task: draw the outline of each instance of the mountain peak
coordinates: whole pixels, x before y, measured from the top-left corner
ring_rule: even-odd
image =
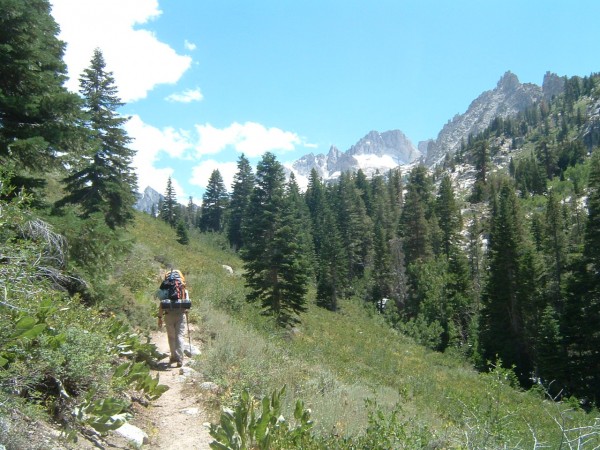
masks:
[[[540,86],[530,83],[521,83],[516,75],[508,70],[499,80],[495,89],[484,92],[471,103],[465,113],[456,116],[442,128],[436,140],[429,144],[427,153],[426,164],[431,166],[440,162],[447,153],[453,154],[460,146],[462,140],[466,139],[470,135],[476,135],[481,132],[497,117],[508,117],[513,116],[529,107],[542,99],[544,94]]]
[[[515,74],[508,70],[500,79],[497,84],[497,89],[513,90],[519,87],[520,83],[519,79]]]
[[[331,146],[327,155],[305,155],[293,163],[291,168],[299,179],[306,179],[314,168],[322,179],[327,180],[336,179],[342,172],[354,172],[361,168],[367,176],[371,176],[378,171],[382,173],[398,166],[411,163],[418,159],[422,155],[419,151],[405,135],[401,130],[394,130],[383,132],[372,130],[345,152],[341,152],[337,147]]]

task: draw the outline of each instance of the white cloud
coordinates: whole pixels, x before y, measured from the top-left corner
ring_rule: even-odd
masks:
[[[211,175],[214,170],[218,169],[223,179],[224,184],[228,191],[231,192],[231,185],[232,187],[234,177],[237,171],[237,162],[219,162],[213,159],[204,161],[192,169],[192,177],[190,180],[190,184],[205,188]]]
[[[196,44],[193,43],[187,40],[184,41],[184,46],[187,50],[192,51],[196,49],[197,48]]]
[[[229,146],[232,146],[237,151],[245,154],[249,157],[254,157],[259,156],[268,151],[279,152],[291,151],[295,149],[295,146],[301,144],[301,140],[297,134],[292,132],[282,130],[278,128],[267,128],[262,124],[251,122],[240,124],[236,122],[226,128],[220,129],[216,128],[209,124],[200,125],[196,125],[196,130],[199,139],[195,149],[199,155],[217,154]]]
[[[173,186],[178,196],[185,198],[185,191],[176,181],[173,168],[156,168],[155,165],[161,152],[166,152],[171,158],[182,158],[186,149],[192,147],[187,137],[186,133],[169,128],[160,130],[145,123],[135,114],[125,125],[126,132],[133,140],[129,146],[137,152],[132,163],[138,178],[138,189],[141,191],[149,186],[161,193],[165,190],[169,176],[172,177]]]
[[[165,98],[167,101],[183,103],[189,103],[195,101],[200,101],[203,99],[203,95],[198,87],[197,89],[192,89],[186,90],[180,93],[174,93]]]
[[[136,151],[132,165],[138,177],[138,187],[140,192],[148,186],[163,194],[170,176],[180,204],[187,204],[189,197],[183,186],[197,186],[204,189],[213,170],[218,169],[222,175],[226,189],[230,192],[237,169],[237,162],[222,162],[215,159],[204,159],[207,153],[198,151],[196,137],[193,133],[168,127],[160,129],[146,123],[137,115],[133,115],[124,127],[128,135],[132,140],[130,147]],[[201,146],[210,146],[216,153],[228,146],[233,146],[236,150],[244,152],[247,157],[259,156],[266,151],[281,149],[293,149],[295,144],[300,143],[300,139],[292,132],[286,132],[276,128],[267,128],[260,124],[248,123],[242,125],[235,123],[226,128],[218,129],[208,125],[196,125]],[[187,174],[191,168],[191,178],[186,182],[178,183],[177,179],[182,180],[182,173],[176,171],[176,167],[182,168],[182,160],[184,166],[183,171]],[[167,161],[170,167],[157,168],[158,160]],[[162,158],[166,156],[171,159]]]
[[[113,72],[120,97],[125,104],[145,97],[157,84],[177,82],[192,63],[191,57],[177,54],[175,50],[168,45],[159,41],[153,33],[147,30],[135,28],[159,17],[161,13],[156,0],[51,0],[53,16],[61,28],[60,39],[64,40],[67,44],[64,60],[68,67],[70,79],[66,86],[73,91],[79,91],[79,77],[83,70],[89,66],[94,48],[102,49],[108,70]]]

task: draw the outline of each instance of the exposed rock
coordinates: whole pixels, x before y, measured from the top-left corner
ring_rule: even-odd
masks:
[[[208,382],[202,382],[199,386],[201,390],[217,393],[220,391],[220,387],[215,383],[207,381]]]
[[[179,374],[185,378],[188,378],[193,377],[198,375],[198,372],[190,367],[186,366],[179,368]]]
[[[307,154],[292,164],[291,169],[299,179],[307,180],[313,168],[321,179],[326,180],[337,179],[342,172],[354,172],[361,168],[369,178],[377,172],[384,173],[391,169],[402,165],[409,164],[421,157],[421,153],[399,129],[381,133],[373,130],[360,140],[347,151],[343,152],[333,145],[326,156],[322,154],[317,155]]]
[[[181,413],[188,415],[195,416],[199,415],[200,411],[200,409],[196,407],[191,407],[193,408],[188,408],[181,410]]]
[[[189,357],[193,357],[201,354],[201,351],[196,347],[192,344],[190,347],[190,344],[184,344],[183,349],[185,355]]]
[[[145,444],[149,442],[148,435],[144,431],[137,427],[128,423],[126,423],[114,432],[120,435],[136,447],[140,447]]]
[[[542,87],[543,94],[544,98],[548,101],[552,100],[552,98],[560,94],[564,91],[566,77],[560,77],[556,74],[550,72],[546,72],[544,76]]]
[[[134,206],[135,209],[145,212],[149,214],[153,212],[153,207],[156,214],[158,211],[158,206],[160,201],[164,199],[164,196],[159,193],[149,186],[145,188],[144,192],[140,194],[137,201]]]
[[[530,83],[521,84],[516,76],[508,70],[499,81],[495,89],[483,93],[472,102],[464,114],[457,115],[443,127],[435,141],[429,145],[425,163],[429,166],[435,165],[442,161],[446,153],[453,153],[460,148],[461,141],[466,141],[470,134],[475,135],[485,130],[491,123],[495,117],[509,117],[517,114],[542,99],[544,95],[541,87]],[[554,91],[558,88],[553,77],[547,75],[549,85],[548,89]]]

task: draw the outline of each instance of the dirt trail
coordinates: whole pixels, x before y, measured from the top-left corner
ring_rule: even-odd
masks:
[[[194,388],[188,379],[181,374],[182,370],[166,364],[168,357],[162,360],[158,370],[152,371],[152,376],[160,375],[160,383],[170,387],[159,399],[152,401],[148,407],[138,413],[142,428],[149,434],[150,443],[143,448],[162,450],[197,450],[210,449],[209,444],[212,440],[204,423],[206,422],[205,415]],[[164,328],[162,330],[152,333],[151,337],[158,350],[165,353],[169,352],[167,334]],[[190,359],[186,358],[184,362],[184,369]]]

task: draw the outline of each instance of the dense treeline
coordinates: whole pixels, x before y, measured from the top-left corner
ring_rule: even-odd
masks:
[[[315,286],[315,303],[336,312],[341,297],[358,296],[386,315],[391,325],[433,349],[459,351],[482,369],[499,362],[513,368],[524,386],[541,382],[560,395],[577,395],[596,402],[600,399],[599,304],[597,248],[600,244],[598,228],[599,120],[593,114],[600,95],[600,76],[564,78],[564,93],[550,101],[543,100],[515,117],[496,118],[482,134],[470,137],[432,173],[421,165],[404,174],[397,170],[367,178],[363,172],[344,173],[336,183],[324,183],[313,169],[306,192],[300,194],[293,178],[286,184],[283,169],[272,154],[265,154],[254,175],[246,157],[240,156],[235,182],[229,196],[218,171],[213,172],[201,208],[186,220],[206,231],[223,232],[245,261],[251,301],[259,299],[264,309],[283,324],[299,320],[309,283]],[[469,170],[475,173],[471,180],[460,175]]]

